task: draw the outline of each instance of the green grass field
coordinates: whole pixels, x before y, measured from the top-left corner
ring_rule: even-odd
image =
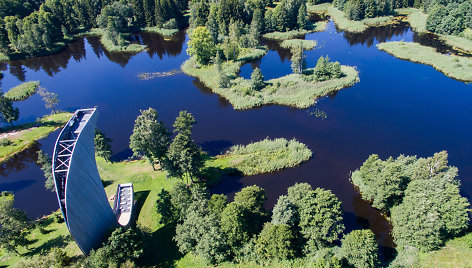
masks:
[[[9,99],[14,101],[18,101],[25,100],[36,92],[39,86],[40,82],[38,81],[31,81],[29,82],[25,82],[12,88],[5,93],[5,97]]]
[[[445,246],[441,250],[434,251],[427,253],[420,253],[417,260],[414,265],[414,267],[424,267],[447,268],[463,268],[472,267],[472,233],[468,233],[467,235],[453,239],[447,242]]]
[[[443,54],[436,52],[434,48],[421,45],[417,43],[399,41],[397,42],[390,42],[378,44],[377,47],[382,50],[398,58],[415,62],[429,65],[448,76],[461,81],[468,82],[472,82],[472,59],[470,58]]]
[[[0,135],[10,134],[6,137],[3,137],[0,141],[8,139],[12,144],[0,146],[0,164],[16,154],[24,150],[33,144],[37,140],[47,137],[50,133],[64,125],[69,120],[72,115],[71,113],[59,113],[52,115],[39,119],[36,123],[31,123],[10,128],[1,132]]]

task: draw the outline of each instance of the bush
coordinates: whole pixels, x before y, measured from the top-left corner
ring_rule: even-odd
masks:
[[[71,259],[61,248],[53,247],[47,254],[43,252],[40,254],[35,255],[31,258],[20,261],[15,267],[22,268],[36,267],[41,268],[59,268],[67,266],[70,263]]]
[[[165,29],[178,29],[178,25],[176,20],[177,19],[173,18],[168,21],[164,23],[162,27]]]
[[[379,263],[378,256],[378,245],[375,239],[375,237],[371,230],[355,230],[351,232],[344,237],[342,241],[341,251],[341,255],[346,259],[349,264],[357,268],[363,268],[378,267]]]
[[[284,260],[293,258],[295,255],[295,251],[294,246],[296,237],[294,236],[293,232],[288,225],[282,224],[278,225],[274,225],[270,223],[266,223],[257,238],[255,242],[254,252],[257,257],[259,261],[268,260]]]
[[[314,70],[314,76],[317,81],[323,81],[337,78],[341,77],[342,74],[340,64],[339,62],[330,62],[330,60],[328,56],[325,57],[325,59],[322,55],[318,60]]]
[[[13,143],[10,139],[4,138],[0,140],[0,146],[5,147],[13,144]]]

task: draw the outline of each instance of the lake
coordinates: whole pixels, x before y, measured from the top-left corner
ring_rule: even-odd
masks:
[[[340,33],[330,21],[326,31],[307,35],[306,39],[318,40],[318,49],[305,52],[308,67],[314,67],[319,57],[325,55],[346,65],[356,66],[360,72],[360,83],[321,100],[311,108],[301,109],[272,105],[244,111],[237,111],[224,99],[213,93],[195,78],[183,74],[142,81],[137,75],[144,72],[165,72],[178,69],[188,57],[186,53],[188,36],[183,32],[169,42],[154,34],[137,34],[133,39],[148,46],[150,50],[137,54],[106,52],[95,37],[82,38],[70,44],[66,50],[56,55],[28,60],[0,63],[5,76],[0,82],[2,89],[6,90],[24,81],[40,80],[42,86],[59,95],[59,109],[73,111],[78,108],[99,107],[98,127],[112,139],[113,160],[122,160],[132,155],[128,145],[134,122],[141,109],[156,108],[161,119],[169,128],[181,109],[193,114],[198,122],[194,129],[193,138],[211,155],[222,153],[232,145],[248,143],[270,137],[296,138],[313,150],[314,158],[299,166],[274,173],[254,176],[225,178],[222,183],[210,190],[216,193],[225,193],[231,197],[244,186],[256,184],[264,188],[268,194],[267,208],[271,209],[279,195],[286,194],[286,188],[297,182],[309,182],[314,188],[321,187],[331,190],[343,203],[347,231],[358,228],[372,228],[382,246],[393,247],[389,223],[359,195],[349,181],[350,173],[359,167],[374,152],[382,158],[403,154],[427,157],[441,150],[448,150],[450,164],[458,167],[464,196],[472,197],[472,156],[472,86],[447,77],[429,66],[403,61],[377,49],[374,45],[380,42],[402,40],[437,46],[439,51],[447,52],[441,44],[424,36],[418,36],[405,24],[375,28],[361,34]],[[36,150],[42,149],[51,155],[58,130],[0,167],[0,191],[7,190],[16,194],[16,207],[26,211],[31,218],[37,218],[58,209],[55,194],[45,189],[43,171],[35,164]],[[291,73],[290,51],[279,47],[277,42],[262,40],[271,49],[263,59],[241,66],[241,76],[249,78],[253,69],[258,65],[267,80]],[[20,123],[30,122],[48,112],[37,94],[26,100],[15,104],[20,110]],[[327,119],[322,119],[312,115],[316,111],[326,111]]]

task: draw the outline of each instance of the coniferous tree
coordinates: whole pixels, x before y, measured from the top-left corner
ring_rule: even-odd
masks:
[[[264,78],[260,69],[259,67],[255,68],[251,75],[251,86],[253,90],[260,90],[264,88],[265,86]]]
[[[142,0],[143,2],[144,17],[146,25],[147,27],[155,26],[154,17],[154,0]]]
[[[297,23],[299,28],[302,29],[306,29],[307,27],[307,15],[306,3],[303,2],[300,6],[300,9],[298,10]]]
[[[217,12],[218,8],[216,4],[212,4],[210,7],[210,9],[208,19],[205,26],[209,31],[212,37],[214,43],[216,44],[218,43],[218,39],[219,29],[217,18]]]

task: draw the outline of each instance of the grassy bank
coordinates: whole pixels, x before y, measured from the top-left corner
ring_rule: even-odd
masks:
[[[230,149],[224,157],[230,162],[230,166],[242,171],[246,175],[251,175],[271,172],[290,167],[293,167],[311,158],[312,154],[311,150],[307,148],[307,146],[294,139],[289,141],[283,138],[271,140],[267,138],[266,139],[245,146],[241,145],[237,145],[230,148]]]
[[[314,104],[316,100],[330,93],[352,85],[359,81],[358,73],[353,67],[345,66],[340,66],[343,76],[340,78],[319,82],[308,79],[313,69],[308,69],[305,74],[292,74],[275,79],[266,81],[266,87],[259,91],[255,90],[251,88],[250,80],[238,76],[239,68],[244,61],[229,62],[222,65],[224,73],[231,78],[231,86],[228,88],[219,88],[218,83],[219,74],[216,65],[211,65],[198,68],[193,57],[182,64],[182,70],[186,73],[200,79],[206,86],[210,88],[216,93],[224,97],[232,104],[235,109],[248,109],[269,104],[275,104],[301,108],[306,108]]]
[[[36,123],[31,123],[11,128],[0,133],[0,142],[7,142],[9,143],[0,146],[0,164],[16,154],[24,150],[33,144],[37,140],[47,137],[50,133],[64,125],[69,120],[72,115],[71,113],[60,113],[52,115],[39,119]]]
[[[327,21],[320,21],[310,25],[308,30],[303,29],[299,29],[283,32],[279,32],[277,31],[269,33],[264,34],[263,37],[267,39],[283,41],[284,40],[288,40],[303,36],[310,33],[317,32],[321,32],[325,30],[327,25]]]
[[[472,41],[468,36],[468,31],[471,29],[467,29],[460,35],[462,36],[437,34],[438,38],[442,41],[447,45],[458,51],[470,54],[472,54]],[[411,26],[416,32],[421,33],[428,33],[426,26],[427,14],[423,13],[421,10],[413,8],[405,8],[396,10],[400,14],[407,15],[407,19]]]
[[[161,35],[165,37],[166,38],[170,38],[174,36],[174,35],[178,33],[178,30],[176,29],[167,29],[155,27],[146,27],[142,29],[142,31],[147,32],[156,33]]]
[[[331,5],[327,9],[327,13],[332,19],[336,25],[338,29],[349,32],[359,33],[364,31],[368,28],[372,26],[378,26],[388,24],[392,22],[395,16],[387,16],[372,18],[367,18],[360,21],[356,21],[348,19],[344,13],[344,12],[338,9]]]
[[[310,50],[315,48],[317,44],[317,41],[311,40],[295,39],[291,39],[293,40],[284,40],[281,44],[280,46],[284,48],[291,49],[301,46],[302,46],[304,50]]]
[[[415,263],[414,262],[414,267],[434,267],[439,268],[462,267],[471,267],[472,261],[472,233],[468,233],[466,236],[460,237],[454,239],[447,242],[445,247],[439,250],[426,253],[422,253],[420,252]]]
[[[466,82],[472,82],[472,59],[469,58],[443,54],[436,52],[434,48],[423,46],[419,44],[399,41],[400,42],[390,42],[378,44],[377,47],[382,50],[398,58],[414,62],[426,64],[432,66],[439,71],[452,78]]]
[[[24,100],[28,98],[36,92],[39,86],[40,82],[38,81],[31,81],[29,82],[25,82],[12,88],[8,91],[5,93],[5,97],[11,100],[15,101],[19,101]]]

